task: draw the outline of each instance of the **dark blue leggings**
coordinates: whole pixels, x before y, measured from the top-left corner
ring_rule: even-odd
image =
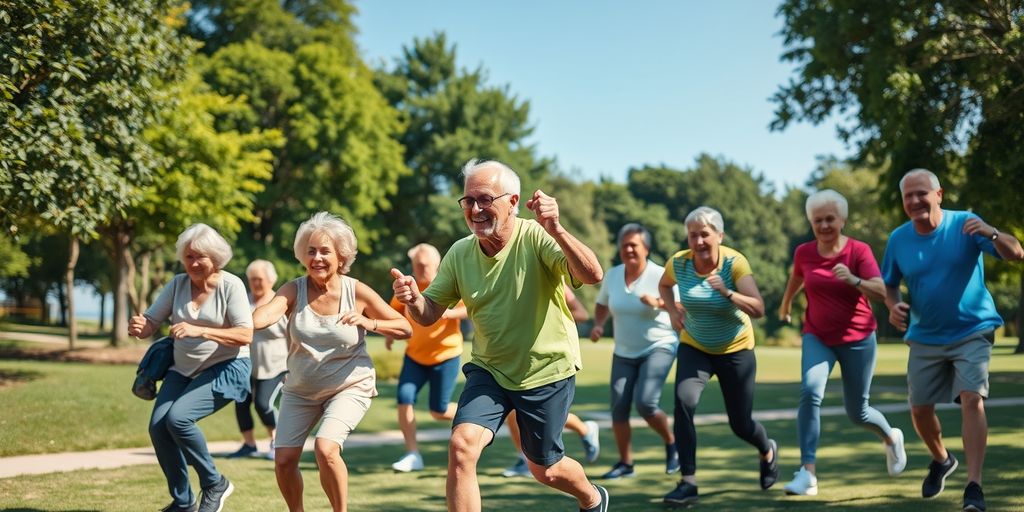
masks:
[[[283,372],[278,375],[269,379],[252,380],[252,387],[253,391],[244,402],[236,402],[235,412],[240,431],[245,432],[254,429],[254,423],[250,407],[254,402],[256,411],[263,425],[268,428],[276,428],[277,411],[272,402],[273,397],[278,393],[287,372]]]

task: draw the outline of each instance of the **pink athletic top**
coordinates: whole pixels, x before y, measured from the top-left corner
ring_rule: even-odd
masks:
[[[833,346],[862,340],[875,331],[877,325],[867,298],[858,289],[839,280],[830,271],[838,262],[846,265],[852,273],[865,281],[880,276],[879,266],[868,245],[849,237],[846,244],[839,254],[831,258],[824,258],[818,253],[816,240],[797,246],[794,256],[794,275],[804,278],[804,288],[807,298],[807,307],[803,329],[804,333],[815,334],[825,345]]]

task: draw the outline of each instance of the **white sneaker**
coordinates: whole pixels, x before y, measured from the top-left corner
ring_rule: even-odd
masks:
[[[393,469],[398,472],[403,472],[420,471],[424,469],[424,465],[422,457],[419,452],[410,452],[406,454],[396,462],[391,465]]]
[[[502,476],[507,478],[518,477],[530,477],[531,475],[527,461],[521,454],[514,464],[503,471]]]
[[[598,460],[600,452],[599,427],[598,423],[589,420],[584,422],[584,424],[587,428],[587,433],[582,436],[582,441],[585,452],[585,459],[587,463],[593,463]]]
[[[796,472],[794,472],[794,478],[791,482],[784,486],[785,493],[788,495],[808,495],[813,496],[818,494],[817,477],[802,467]]]
[[[275,458],[275,445],[273,440],[271,440],[269,447],[269,451],[265,454],[266,459],[273,461]]]
[[[898,428],[892,428],[890,436],[893,441],[891,445],[885,444],[886,451],[887,471],[890,476],[895,476],[904,471],[907,463],[907,458],[905,450],[904,436],[902,430]]]

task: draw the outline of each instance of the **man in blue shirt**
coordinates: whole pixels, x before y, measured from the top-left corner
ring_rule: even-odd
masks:
[[[935,175],[925,169],[913,169],[900,180],[904,210],[911,220],[892,231],[884,256],[882,272],[886,287],[890,323],[906,332],[905,339],[910,348],[908,363],[908,388],[914,426],[934,458],[921,488],[923,497],[931,498],[943,491],[946,477],[956,469],[958,461],[943,445],[940,422],[935,413],[935,403],[960,402],[963,419],[962,439],[968,464],[968,483],[965,489],[963,511],[985,511],[985,505],[981,485],[982,468],[987,440],[987,424],[983,400],[988,394],[988,369],[995,329],[1003,324],[984,282],[982,252],[1006,260],[1024,260],[1024,249],[1015,237],[997,230],[971,212],[941,209],[943,192]],[[906,284],[913,304],[904,303],[899,287],[902,280]]]

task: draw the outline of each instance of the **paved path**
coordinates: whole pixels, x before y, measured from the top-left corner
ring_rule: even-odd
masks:
[[[0,458],[0,478],[9,478],[15,476],[95,469],[104,469],[143,464],[157,464],[151,447],[21,456]],[[400,431],[386,431],[373,433],[352,433],[346,442],[346,448],[391,445],[401,445],[403,441]],[[754,417],[761,421],[796,420],[796,408],[755,411]],[[450,429],[429,429],[418,431],[418,440],[422,442],[435,442],[448,441]],[[986,408],[1019,406],[1024,404],[1024,397],[1010,398],[997,398],[986,400]],[[698,414],[695,419],[697,425],[723,424],[728,422],[726,414]],[[209,448],[212,453],[231,453],[239,447],[239,441],[210,442]],[[906,412],[909,408],[905,402],[872,405],[881,412]],[[597,420],[601,428],[610,428],[610,414],[587,414],[588,418]],[[826,416],[846,415],[842,406],[821,407],[821,415]],[[939,404],[938,409],[955,409],[960,406],[953,404]],[[645,427],[646,423],[641,419],[633,419],[634,427]],[[313,450],[313,443],[311,439],[306,442],[305,450]],[[507,437],[507,430],[503,428],[498,437]],[[265,441],[258,446],[264,451],[268,448]]]

